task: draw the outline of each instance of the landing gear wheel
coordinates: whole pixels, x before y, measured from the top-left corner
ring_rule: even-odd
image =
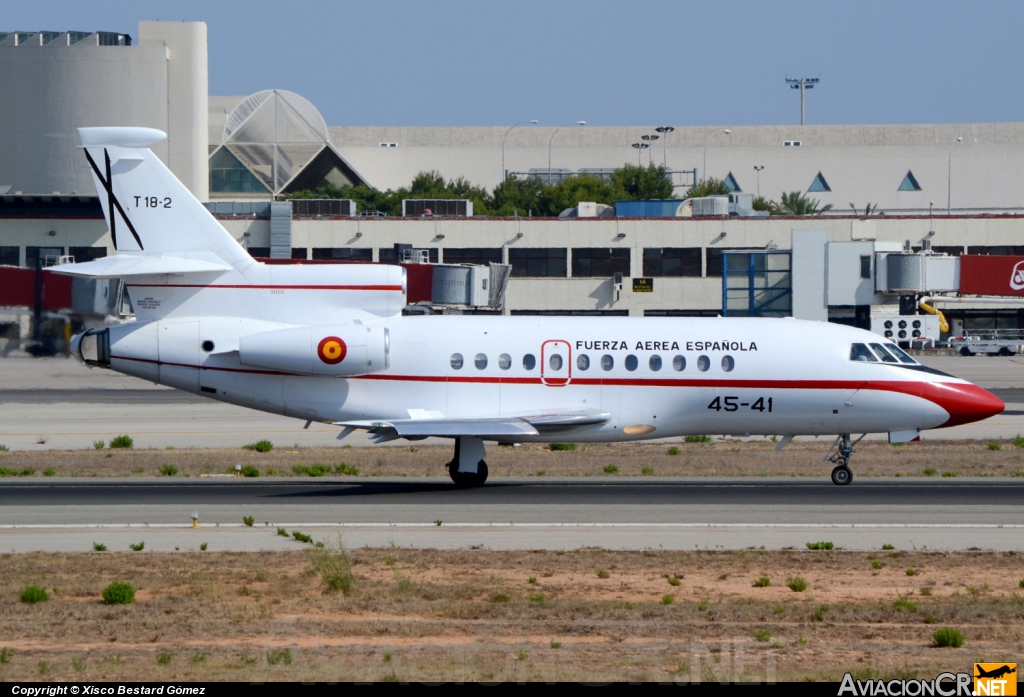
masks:
[[[831,479],[834,484],[840,486],[844,486],[850,484],[853,477],[852,472],[848,466],[844,465],[839,465],[832,470]]]
[[[969,357],[975,355],[968,347],[965,346],[960,349],[960,355],[965,357]]]
[[[1014,355],[1012,351],[1007,347],[1003,346],[1005,347],[1001,347],[998,353],[999,356],[1010,356]]]
[[[460,488],[472,488],[482,486],[485,482],[488,476],[488,468],[486,462],[482,460],[478,463],[477,473],[463,472],[458,472],[458,463],[453,460],[445,465],[453,482]]]

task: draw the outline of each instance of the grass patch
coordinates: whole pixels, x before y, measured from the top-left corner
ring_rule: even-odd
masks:
[[[755,639],[759,642],[765,642],[769,641],[772,635],[771,631],[764,628],[754,630],[753,634]]]
[[[772,607],[772,612],[777,615],[786,612],[787,606],[783,604],[777,604]]]
[[[3,647],[0,651],[0,663],[5,665],[10,663],[14,655],[14,651],[7,647]]]
[[[0,477],[30,476],[35,473],[35,468],[24,468],[20,470],[17,470],[4,467],[0,467]]]
[[[545,600],[545,596],[541,594],[536,593],[534,594],[529,594],[528,598],[530,602],[539,603],[543,603]]]
[[[643,467],[641,470],[641,474],[645,476],[653,476],[654,474],[654,469],[650,467]]]
[[[987,445],[988,450],[993,451],[997,451],[1001,450],[1001,444],[994,442],[989,442]]]
[[[917,574],[916,568],[912,567],[907,567],[905,571],[906,575],[911,576],[913,576]]]
[[[668,583],[672,586],[680,586],[682,581],[678,578],[674,576],[670,576],[668,579]]]
[[[690,443],[702,443],[711,442],[712,438],[707,435],[687,435],[684,439],[685,442]]]
[[[872,567],[876,570],[880,570],[883,566],[882,562],[881,562],[877,560],[873,560],[871,563]]]
[[[807,542],[806,545],[807,549],[812,550],[832,550],[834,546],[832,542],[828,541],[819,541],[817,542]]]
[[[507,595],[502,593],[498,593],[492,596],[492,603],[506,603],[510,602],[510,597]]]
[[[290,649],[284,649],[267,651],[266,656],[267,665],[277,665],[281,664],[290,666],[293,660]]]
[[[103,602],[108,605],[121,604],[129,604],[135,602],[135,589],[131,583],[123,582],[114,582],[105,588],[102,592]]]
[[[887,543],[882,545],[882,550],[891,550],[895,549],[893,545]]]
[[[619,469],[616,465],[610,464],[603,467],[603,471],[608,474],[615,474],[619,473]]]
[[[208,543],[205,543],[205,542],[200,545],[200,551],[207,551],[208,547]]]
[[[1012,443],[1015,447],[1020,448],[1024,448],[1024,437],[1018,434],[1018,436],[1013,439]]]
[[[250,516],[247,516],[243,517],[243,523],[248,527],[253,527],[254,523],[254,518]]]
[[[927,586],[919,587],[919,594],[923,596],[931,596],[932,592],[931,588]]]
[[[957,476],[956,473],[947,471],[946,472],[942,472],[941,476],[943,477],[950,478],[954,478]]]
[[[94,542],[93,545],[93,550],[99,552],[103,552],[107,550],[107,548],[105,544]]]
[[[292,531],[292,537],[296,540],[308,544],[312,544],[313,540],[311,536],[303,533],[299,531]]]
[[[771,586],[770,578],[766,577],[760,577],[753,582],[753,587],[757,587],[762,588]]]
[[[791,590],[795,592],[802,592],[806,590],[808,586],[806,580],[801,577],[791,577],[786,579],[786,586]]]
[[[904,597],[899,597],[893,604],[894,609],[898,612],[904,612],[904,611],[912,613],[916,612],[916,604]]]
[[[49,468],[44,470],[42,474],[46,477],[52,477],[56,474],[54,470]]]
[[[173,654],[165,652],[158,655],[157,660],[158,665],[164,666],[168,665],[172,662],[173,658]]]
[[[274,447],[272,442],[264,439],[254,443],[244,445],[242,448],[247,450],[265,453],[272,451]]]
[[[50,597],[49,593],[44,589],[38,586],[29,586],[22,591],[20,595],[21,602],[29,604],[34,604],[48,601]]]
[[[0,444],[0,452],[6,452],[10,451],[8,446],[4,444]]]
[[[105,448],[105,441],[101,440],[97,440],[92,443],[93,447],[97,450],[101,450]]]
[[[129,449],[133,448],[133,439],[127,435],[118,435],[110,441],[109,446],[112,449]]]
[[[598,569],[596,573],[597,577],[601,579],[605,579],[609,578],[609,574],[607,570],[603,569]]]
[[[562,647],[562,643],[553,639],[550,642],[550,647],[553,649],[558,649]]]
[[[664,605],[669,605],[673,604],[675,600],[674,596],[666,594],[662,598],[661,603]]]
[[[355,585],[355,578],[351,570],[351,562],[346,552],[342,549],[332,550],[321,548],[311,553],[311,569],[320,576],[325,594],[340,592],[347,595]]]
[[[928,467],[922,470],[922,474],[925,476],[933,476],[937,474],[938,470],[932,467]]]
[[[335,467],[335,473],[341,475],[354,476],[358,475],[360,471],[357,467],[349,465],[343,462]]]
[[[179,469],[175,466],[170,464],[165,464],[160,466],[158,471],[159,471],[161,475],[169,477],[177,475]]]
[[[829,611],[831,607],[827,604],[820,604],[812,613],[813,619],[820,622],[824,620],[825,616]]]
[[[279,536],[288,537],[289,537],[289,534],[286,529],[279,527],[278,526],[276,534]]]
[[[681,454],[682,450],[677,446],[671,446],[667,451],[669,455],[677,455]]]
[[[573,451],[577,450],[577,444],[573,443],[552,443],[547,446],[550,451]]]
[[[330,466],[318,463],[314,463],[312,466],[302,465],[297,465],[292,468],[293,473],[297,475],[304,475],[312,477],[320,477],[331,473],[332,470]]]
[[[942,627],[935,631],[932,637],[934,645],[938,647],[947,647],[960,648],[964,643],[964,637],[962,633],[950,627]]]
[[[144,549],[145,545],[144,541],[140,541],[139,543],[130,543],[129,546],[131,550],[136,551],[141,551]]]
[[[251,478],[255,478],[261,476],[258,468],[252,465],[246,465],[241,468],[240,472],[243,477]]]

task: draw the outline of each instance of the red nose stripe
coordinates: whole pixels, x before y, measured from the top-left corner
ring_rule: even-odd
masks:
[[[949,419],[939,427],[949,427],[979,421],[1002,412],[1005,408],[1004,402],[988,391],[972,384],[957,383],[906,382],[900,383],[886,382],[884,389],[916,395],[935,403],[949,413]]]

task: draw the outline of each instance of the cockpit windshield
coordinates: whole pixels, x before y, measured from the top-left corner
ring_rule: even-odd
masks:
[[[880,343],[872,343],[871,347],[883,362],[890,363],[897,363],[897,359],[892,356]]]
[[[916,365],[917,361],[896,345],[888,342],[885,346],[888,350],[890,352],[896,356],[902,363],[907,364]]]
[[[878,360],[866,345],[861,343],[855,343],[851,345],[850,360],[854,361],[871,362],[878,362]]]

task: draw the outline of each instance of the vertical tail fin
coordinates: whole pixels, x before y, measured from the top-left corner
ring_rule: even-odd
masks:
[[[168,256],[227,263],[239,270],[253,263],[251,258],[209,212],[156,156],[147,146],[167,138],[162,131],[146,128],[99,127],[78,129],[115,248],[119,251],[148,256]]]

